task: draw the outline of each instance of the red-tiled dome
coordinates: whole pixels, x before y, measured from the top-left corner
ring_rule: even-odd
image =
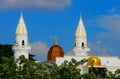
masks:
[[[47,60],[50,61],[56,60],[56,57],[63,57],[64,56],[64,52],[62,48],[57,44],[57,42],[55,42],[55,44],[49,49],[48,53]]]

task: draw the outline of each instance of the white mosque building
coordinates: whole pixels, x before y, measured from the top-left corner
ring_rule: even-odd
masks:
[[[79,61],[85,58],[88,59],[87,63],[83,64],[85,65],[81,65],[77,68],[81,68],[81,72],[84,73],[89,72],[89,69],[93,63],[93,66],[99,69],[103,69],[105,68],[109,71],[113,72],[113,74],[115,70],[120,69],[120,61],[119,57],[115,56],[97,56],[95,55],[89,56],[88,53],[90,50],[90,49],[87,45],[87,37],[86,30],[83,23],[82,16],[80,16],[80,20],[75,34],[75,45],[73,49],[73,53],[71,54],[67,54],[63,56],[65,57],[56,57],[56,63],[57,65],[61,65],[65,60],[70,61],[72,58],[78,61]]]
[[[78,61],[79,61],[85,58],[89,60],[84,64],[79,66],[78,68],[81,68],[81,71],[82,73],[89,72],[89,69],[93,63],[94,67],[102,69],[106,68],[107,70],[113,72],[113,74],[115,70],[120,69],[120,61],[119,57],[115,56],[98,56],[92,55],[94,56],[89,56],[88,53],[90,50],[90,49],[87,45],[87,37],[86,30],[83,23],[82,18],[80,15],[80,19],[75,35],[75,45],[73,49],[73,53],[71,54],[67,54],[62,57],[56,57],[56,60],[55,61],[57,65],[60,65],[66,60],[70,61],[72,58]],[[29,53],[31,49],[31,46],[29,45],[28,38],[28,34],[25,23],[24,24],[24,20],[22,14],[21,12],[21,14],[18,25],[16,31],[15,36],[16,34],[15,43],[13,47],[14,55],[15,59],[19,58],[19,56],[23,55],[26,57],[24,58],[29,58]]]

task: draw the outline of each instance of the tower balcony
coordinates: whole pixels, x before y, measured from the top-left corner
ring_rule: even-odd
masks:
[[[80,47],[80,48],[75,47],[73,48],[73,52],[75,55],[88,56],[88,52],[90,51],[90,48],[84,48]]]

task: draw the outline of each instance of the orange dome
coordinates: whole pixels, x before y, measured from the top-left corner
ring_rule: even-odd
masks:
[[[49,49],[47,59],[49,61],[56,60],[56,57],[63,57],[64,56],[64,52],[60,46],[59,47],[56,41],[55,44]]]
[[[88,58],[87,66],[92,66],[90,65],[97,66],[101,66],[101,60],[96,56],[90,56],[92,57]]]

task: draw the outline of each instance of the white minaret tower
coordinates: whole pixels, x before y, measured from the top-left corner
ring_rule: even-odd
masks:
[[[87,43],[87,37],[84,25],[82,19],[81,15],[80,18],[80,20],[76,31],[75,38],[75,45],[73,49],[73,53],[76,55],[86,56],[89,54],[86,52],[90,51],[90,48],[88,48]]]
[[[31,49],[31,45],[30,47],[28,40],[28,35],[25,23],[24,24],[24,20],[22,14],[21,12],[21,14],[18,25],[16,31],[15,36],[16,34],[15,43],[12,49],[13,49],[14,53],[15,60],[16,59],[20,58],[19,57],[19,56],[24,55],[26,59],[27,58],[28,60],[29,56],[29,53]]]

